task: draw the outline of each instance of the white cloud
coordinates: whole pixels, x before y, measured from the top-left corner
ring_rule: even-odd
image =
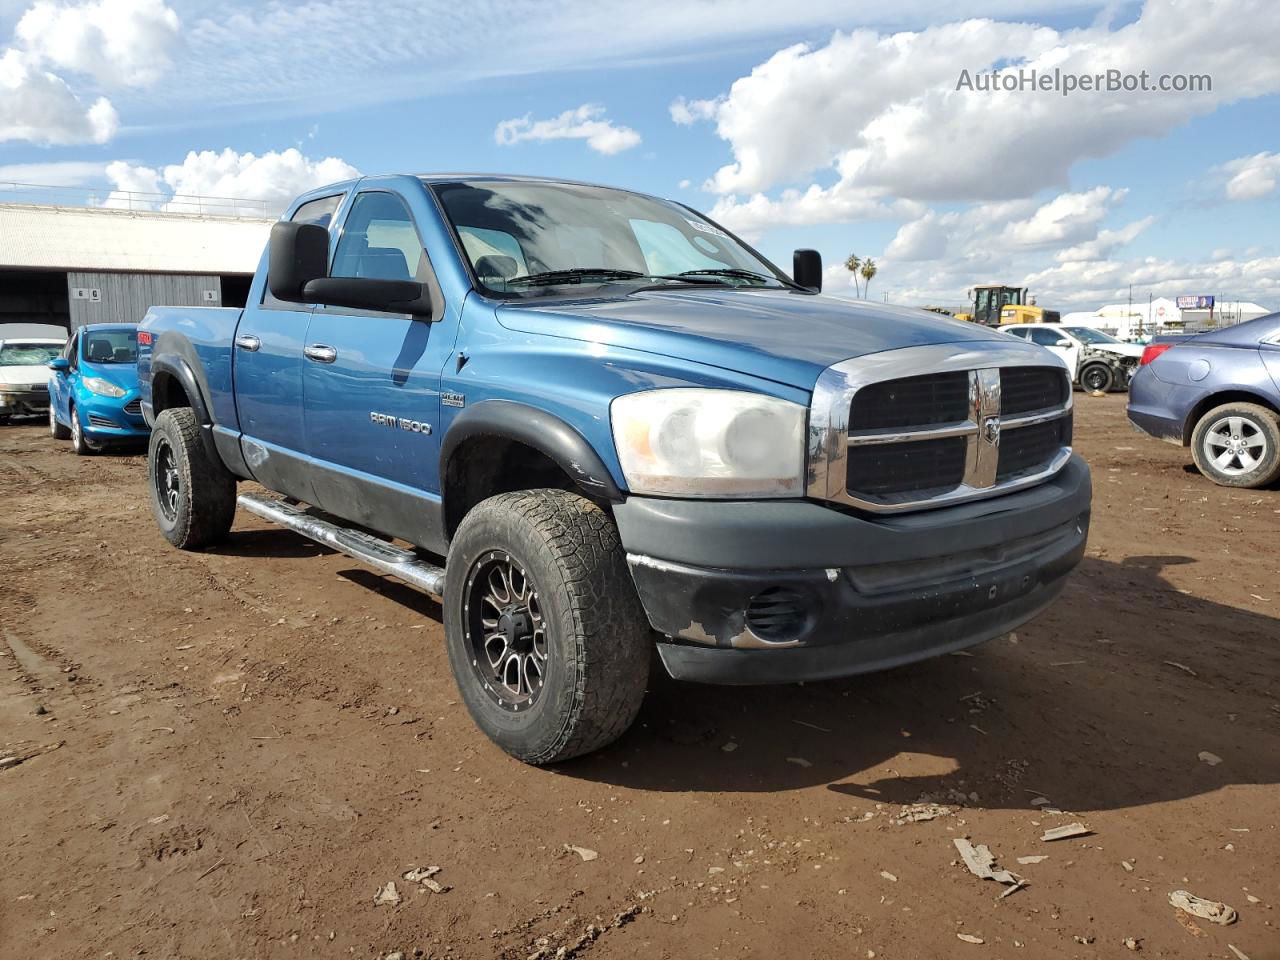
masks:
[[[530,115],[501,121],[495,130],[495,141],[500,145],[511,146],[523,141],[547,142],[553,140],[574,139],[585,140],[590,149],[606,155],[612,155],[634,147],[642,141],[640,135],[629,127],[617,125],[604,117],[606,111],[602,105],[588,103],[562,113],[551,119],[534,121]]]
[[[227,148],[219,152],[211,151],[189,152],[182,163],[167,165],[160,170],[124,162],[110,163],[105,172],[117,189],[107,201],[108,206],[124,206],[130,202],[121,191],[138,191],[148,194],[163,194],[150,204],[156,208],[187,212],[204,209],[214,213],[227,213],[279,215],[298,194],[318,186],[359,176],[359,171],[341,159],[333,157],[312,160],[293,148],[261,154],[239,153]],[[215,203],[196,207],[189,199],[194,196],[257,201],[243,204]]]
[[[1095,238],[1057,252],[1054,257],[1060,262],[1077,261],[1094,261],[1108,259],[1116,250],[1129,244],[1140,234],[1155,222],[1157,218],[1153,216],[1147,216],[1116,230],[1106,229],[1098,231]],[[1224,259],[1229,255],[1229,251],[1218,251],[1211,255],[1210,259]]]
[[[1093,239],[1097,234],[1097,225],[1109,211],[1110,204],[1123,198],[1128,190],[1114,190],[1102,185],[1089,191],[1078,193],[1063,193],[1039,207],[1031,217],[1010,223],[1007,228],[1010,240],[1016,245],[1029,248],[1058,246],[1064,243],[1076,243]]]
[[[0,165],[0,182],[11,182],[55,186],[79,186],[101,179],[105,173],[106,164],[100,162],[80,161],[57,161]]]
[[[933,202],[981,201],[1022,197],[1066,184],[1068,171],[1078,160],[1110,154],[1138,138],[1163,136],[1175,127],[1222,104],[1280,90],[1280,60],[1273,55],[1273,34],[1257,28],[1275,13],[1267,0],[1227,0],[1195,6],[1193,22],[1182,4],[1149,0],[1136,20],[1114,30],[1103,24],[1066,32],[1018,23],[972,20],[891,35],[867,30],[836,34],[827,45],[815,48],[802,44],[783,49],[738,80],[711,110],[718,134],[729,143],[735,158],[712,176],[711,187],[722,194],[751,194],[831,169],[848,188],[883,190],[894,196]],[[1196,93],[1144,92],[986,92],[955,89],[962,68],[978,74],[996,67],[1007,73],[1033,69],[1094,75],[1112,68],[1134,72],[1212,74],[1212,91]]]
[[[180,25],[178,15],[161,0],[94,0],[81,4],[67,4],[45,0],[38,0],[20,19],[15,29],[15,37],[24,48],[41,61],[67,71],[91,76],[101,85],[138,87],[152,85],[172,66],[171,53],[176,43]]]
[[[911,201],[886,198],[883,191],[856,188],[840,183],[827,190],[815,184],[803,191],[787,189],[775,200],[760,192],[744,199],[734,196],[721,197],[709,213],[712,218],[748,238],[757,236],[766,230],[777,226],[804,225],[897,217],[918,216],[923,210],[922,206]]]
[[[1225,187],[1226,197],[1231,200],[1245,200],[1258,199],[1267,196],[1275,191],[1280,173],[1280,153],[1261,152],[1255,155],[1238,158],[1223,165],[1220,171],[1230,176]]]
[[[101,95],[87,105],[60,72],[89,76],[100,87],[150,85],[172,65],[169,52],[176,41],[179,25],[177,15],[161,0],[97,0],[77,5],[38,0],[16,23],[14,45],[0,52],[0,141],[23,140],[42,145],[63,145],[107,142],[119,129],[119,116],[111,101]]]
[[[0,53],[0,141],[23,140],[42,145],[64,145],[86,143],[104,143],[113,137],[119,126],[119,118],[110,101],[101,96],[86,106],[61,77],[45,71],[25,53],[13,48]]]
[[[681,96],[669,105],[669,113],[673,122],[682,125],[691,125],[700,120],[713,119],[723,99],[699,100],[690,101]]]

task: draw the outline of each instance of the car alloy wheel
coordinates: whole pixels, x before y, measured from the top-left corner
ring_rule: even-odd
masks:
[[[481,555],[472,566],[465,586],[463,615],[472,670],[489,697],[502,709],[512,712],[526,711],[536,703],[543,689],[551,664],[546,623],[535,585],[523,566],[504,551],[493,550]]]
[[[166,439],[161,439],[156,443],[155,456],[154,483],[157,503],[166,520],[173,522],[177,517],[181,495],[181,480],[172,448]]]
[[[1252,472],[1267,456],[1267,436],[1256,424],[1247,418],[1239,416],[1228,416],[1215,421],[1204,434],[1202,444],[1203,456],[1226,476],[1240,476]]]

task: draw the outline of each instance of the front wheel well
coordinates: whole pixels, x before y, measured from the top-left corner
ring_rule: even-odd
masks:
[[[1209,395],[1197,403],[1184,422],[1182,434],[1182,446],[1189,446],[1197,424],[1212,409],[1229,403],[1248,403],[1265,407],[1280,417],[1280,410],[1274,402],[1259,394],[1238,390],[1236,391],[1226,391]]]
[[[160,413],[167,409],[193,406],[192,401],[179,378],[175,375],[167,371],[160,371],[154,375],[152,383],[152,407],[153,415],[158,417]]]
[[[446,537],[451,539],[468,512],[482,501],[499,494],[534,489],[558,489],[580,493],[608,510],[608,503],[586,494],[562,467],[542,451],[518,441],[494,435],[478,435],[467,439],[453,451],[446,465],[443,485]]]

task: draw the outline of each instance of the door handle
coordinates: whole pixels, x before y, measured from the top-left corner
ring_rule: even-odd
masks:
[[[313,344],[305,347],[303,352],[306,357],[313,361],[321,363],[333,363],[337,357],[337,353],[336,349],[330,346],[322,344]]]
[[[260,339],[254,336],[248,335],[243,335],[235,337],[235,342],[236,346],[249,352],[254,352],[258,351],[261,345]]]

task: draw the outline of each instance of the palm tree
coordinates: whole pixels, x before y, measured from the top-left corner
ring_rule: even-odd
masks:
[[[864,282],[864,297],[869,291],[869,286],[871,279],[877,274],[877,267],[873,258],[868,258],[862,263],[860,272]]]
[[[858,272],[862,264],[861,258],[855,254],[850,254],[847,258],[844,263],[845,268],[852,274],[855,282],[855,291],[860,294],[860,290],[858,286]]]

